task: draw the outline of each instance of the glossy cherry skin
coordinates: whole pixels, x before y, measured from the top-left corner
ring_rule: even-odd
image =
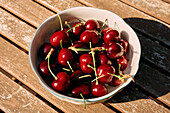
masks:
[[[92,42],[93,44],[97,44],[99,41],[99,35],[93,30],[85,30],[80,36],[80,41],[86,44],[89,44],[87,43]]]
[[[79,59],[80,63],[84,63],[87,64],[90,63],[88,62],[93,63],[93,60],[91,55],[89,54],[85,54],[81,55]]]
[[[44,43],[40,48],[39,50],[40,56],[42,59],[46,59],[45,58],[50,51],[52,47],[53,49],[53,46],[49,43]]]
[[[119,41],[120,40],[119,36],[119,32],[116,30],[111,30],[107,31],[103,36],[103,39],[106,44],[110,41],[111,42],[115,41]]]
[[[114,87],[119,85],[123,82],[122,81],[118,79],[120,78],[114,77],[113,77],[112,81],[108,84],[111,86],[115,86]]]
[[[72,46],[72,47],[79,48],[83,48],[87,46],[82,42],[78,40],[79,41],[75,41]]]
[[[101,33],[104,35],[104,34],[110,30],[114,30],[112,28],[108,27],[104,29],[103,29]]]
[[[39,66],[41,72],[46,75],[50,75],[49,68],[48,70],[48,65],[47,61],[42,61]]]
[[[88,65],[90,64],[81,63],[80,65],[81,69],[84,73],[89,74],[93,72],[93,69],[87,66]],[[93,67],[93,64],[92,65]]]
[[[106,50],[107,48],[107,55],[110,59],[114,59],[120,57],[124,54],[124,49],[119,43],[113,42],[108,42],[107,45]]]
[[[73,24],[72,28],[74,28],[72,30],[74,35],[80,35],[84,30],[84,25],[82,23],[78,22],[74,24]],[[77,26],[79,27],[76,27]]]
[[[50,38],[50,42],[53,46],[58,47],[60,47],[60,42],[62,39],[62,44],[64,44],[68,42],[69,40],[68,33],[64,31],[60,31],[62,30],[58,31],[52,34],[52,36]]]
[[[100,28],[99,23],[95,20],[91,19],[87,21],[86,21],[85,25],[85,29],[88,30],[99,30]]]
[[[128,64],[127,57],[123,55],[124,56],[122,56],[117,59],[117,63],[121,65],[121,66],[120,70],[123,71],[127,68],[127,62]]]
[[[84,97],[88,97],[90,93],[90,89],[87,85],[83,84],[82,85],[76,86],[72,91],[73,96],[75,97],[79,97],[80,95],[80,93],[82,93]]]
[[[51,84],[52,88],[56,90],[57,91],[62,92],[67,90],[70,85],[70,79],[69,75],[65,72],[59,72],[56,77],[57,77],[57,81],[56,78]]]
[[[128,41],[124,40],[126,39],[121,39],[120,42],[120,46],[121,44],[124,49],[124,54],[128,54],[127,53],[129,49],[129,45]]]
[[[69,49],[65,48],[64,48],[62,49],[61,49],[58,56],[58,60],[59,64],[61,64],[63,66],[68,66],[68,65],[67,61],[72,60],[74,55],[73,54]]]
[[[107,55],[103,52],[98,53],[95,55],[97,55],[97,59],[100,63],[100,65],[107,64],[108,63],[108,59]]]
[[[97,76],[99,77],[103,75],[106,75],[103,77],[99,78],[99,81],[102,83],[106,83],[107,84],[111,82],[113,77],[113,75],[111,75],[108,73],[115,74],[115,70],[114,67],[109,66],[111,65],[105,64],[104,65],[100,65],[97,69]]]
[[[92,93],[95,97],[98,97],[106,95],[108,92],[107,88],[101,83],[97,85],[95,84],[91,85],[91,89]]]

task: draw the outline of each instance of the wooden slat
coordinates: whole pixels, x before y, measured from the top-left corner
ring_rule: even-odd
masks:
[[[163,102],[169,106],[170,106],[170,77],[167,77],[169,76],[163,74],[156,70],[143,63],[140,63],[139,69],[138,72],[135,77],[135,83],[137,84],[146,90],[150,93],[158,97],[157,98],[157,99]]]
[[[27,113],[36,112],[43,112],[45,111],[47,113],[54,113],[58,112],[56,111],[42,101],[40,100],[35,96],[30,93],[22,87],[13,81],[1,72],[0,73],[0,108],[4,110],[5,112],[12,113],[23,112]]]
[[[116,95],[108,101],[110,105],[111,105],[116,108],[122,112],[133,113],[168,113],[169,111],[169,110],[161,105],[158,104],[149,98],[148,97],[137,90],[133,88],[134,87],[130,85],[128,86],[121,92]]]
[[[74,0],[34,0],[41,4],[56,12],[58,12],[65,9],[73,7],[85,6],[80,3]]]
[[[54,13],[50,11],[43,7],[42,7],[36,3],[30,0],[16,0],[18,1],[14,0],[1,0],[0,2],[1,6],[14,14],[25,20],[33,25],[37,27],[47,18],[53,15]]]
[[[61,100],[57,98],[44,88],[40,83],[38,79],[34,73],[33,72],[30,66],[29,59],[27,54],[18,49],[14,46],[8,42],[1,38],[0,39],[0,44],[2,49],[0,49],[0,52],[1,50],[2,54],[0,54],[0,67],[2,68],[19,80],[36,92],[44,98],[53,104],[60,109],[61,109],[65,112],[67,112],[69,111],[70,113],[75,112],[82,112],[87,113],[96,112],[96,110],[98,110],[102,113],[106,112],[110,113],[114,112],[113,111],[102,104],[87,105],[87,107],[85,110],[83,105],[77,105],[66,102]]]
[[[122,1],[140,10],[141,11],[142,11],[157,18],[170,24],[170,10],[169,10],[170,8],[170,4],[168,4],[164,2],[161,0],[119,0]]]

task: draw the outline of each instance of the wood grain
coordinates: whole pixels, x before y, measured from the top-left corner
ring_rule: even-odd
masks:
[[[54,13],[50,11],[43,7],[42,7],[36,3],[30,0],[16,0],[18,1],[14,0],[0,0],[1,6],[14,14],[18,16],[26,21],[30,23],[36,27],[37,27],[47,18],[53,15],[54,15]]]
[[[73,7],[85,6],[80,3],[74,0],[34,0],[41,4],[56,12],[58,12],[65,9]]]
[[[61,100],[57,98],[44,88],[40,83],[38,79],[34,73],[33,72],[30,66],[29,59],[27,54],[18,49],[14,46],[8,42],[1,38],[0,39],[0,44],[2,49],[0,49],[0,52],[2,52],[2,54],[0,54],[0,67],[2,68],[19,80],[37,93],[54,105],[65,112],[73,113],[77,112],[78,113],[82,112],[85,113],[93,113],[97,110],[102,113],[106,112],[108,113],[112,113],[113,111],[104,105],[102,104],[87,105],[87,107],[85,110],[83,105],[77,105],[66,102]]]
[[[33,112],[42,113],[45,111],[47,113],[54,113],[58,112],[56,111],[42,101],[40,100],[35,96],[30,93],[25,89],[13,81],[1,72],[0,73],[0,108],[4,110],[3,111],[10,113],[25,112],[29,113]]]
[[[121,92],[116,95],[108,101],[110,105],[111,105],[122,112],[135,113],[164,113],[162,112],[167,113],[169,112],[169,110],[161,105],[158,104],[149,98],[148,97],[137,90],[133,88],[134,87],[130,85],[128,86]]]
[[[170,10],[169,10],[170,8],[170,4],[168,4],[166,3],[161,0],[119,0],[122,1],[140,10],[141,11],[142,11],[154,17],[166,22],[166,23],[170,24]]]

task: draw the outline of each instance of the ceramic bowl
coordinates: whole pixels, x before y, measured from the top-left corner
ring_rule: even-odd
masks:
[[[128,60],[129,58],[127,69],[123,72],[126,74],[130,74],[134,77],[138,69],[141,52],[141,49],[139,40],[136,34],[132,28],[126,23],[125,24],[124,20],[117,15],[112,12],[106,10],[94,8],[86,7],[76,7],[68,9],[67,9],[60,12],[57,14],[60,14],[63,23],[66,21],[73,22],[77,21],[81,19],[83,20],[94,19],[100,22],[104,22],[107,17],[108,21],[108,26],[114,28],[114,23],[116,22],[122,38],[126,39],[129,43],[129,51],[127,55]],[[83,104],[83,99],[80,99],[67,96],[59,93],[54,90],[48,85],[46,83],[42,78],[37,69],[40,62],[39,58],[38,57],[38,51],[40,47],[43,43],[48,42],[50,37],[56,30],[60,29],[60,25],[59,20],[57,15],[53,15],[45,20],[37,29],[30,45],[29,52],[29,58],[31,66],[34,72],[38,78],[40,82],[47,90],[58,98],[62,100],[77,104]],[[116,87],[112,87],[107,85],[106,86],[108,90],[108,94],[100,97],[94,98],[86,99],[86,104],[90,104],[94,103],[103,102],[111,97],[118,92],[123,88],[129,84],[132,80],[131,78],[128,78],[126,82]]]

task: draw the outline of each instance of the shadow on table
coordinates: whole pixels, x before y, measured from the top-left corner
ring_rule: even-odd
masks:
[[[146,51],[159,52],[159,51],[155,50],[156,45],[158,48],[159,46],[163,48],[163,53],[160,49],[160,54],[164,56],[158,56],[152,55],[151,59],[155,58],[160,57],[164,58],[165,61],[169,62],[168,57],[170,57],[168,54],[170,45],[170,39],[169,37],[170,31],[168,27],[158,22],[152,20],[148,20],[140,18],[126,18],[125,21],[134,29],[138,36],[141,44],[142,52],[146,52],[142,55],[148,55],[150,53]],[[155,97],[160,97],[169,93],[170,89],[169,85],[170,77],[168,77],[168,75],[163,74],[159,69],[159,71],[153,66],[147,63],[149,61],[145,60],[140,60],[140,64],[139,69],[135,77],[135,84],[136,84],[143,88],[147,93],[148,95],[148,91],[151,95],[157,96]],[[114,96],[107,102],[112,103],[116,103],[127,102],[142,99],[148,99],[149,97],[135,88],[133,83],[131,83],[119,93]],[[147,46],[152,49],[146,49],[148,48],[144,46]],[[160,62],[155,63],[153,59],[153,63],[158,64]],[[154,45],[154,48],[150,47],[150,46]],[[169,66],[165,63],[165,66]],[[148,40],[149,37],[149,42]]]

